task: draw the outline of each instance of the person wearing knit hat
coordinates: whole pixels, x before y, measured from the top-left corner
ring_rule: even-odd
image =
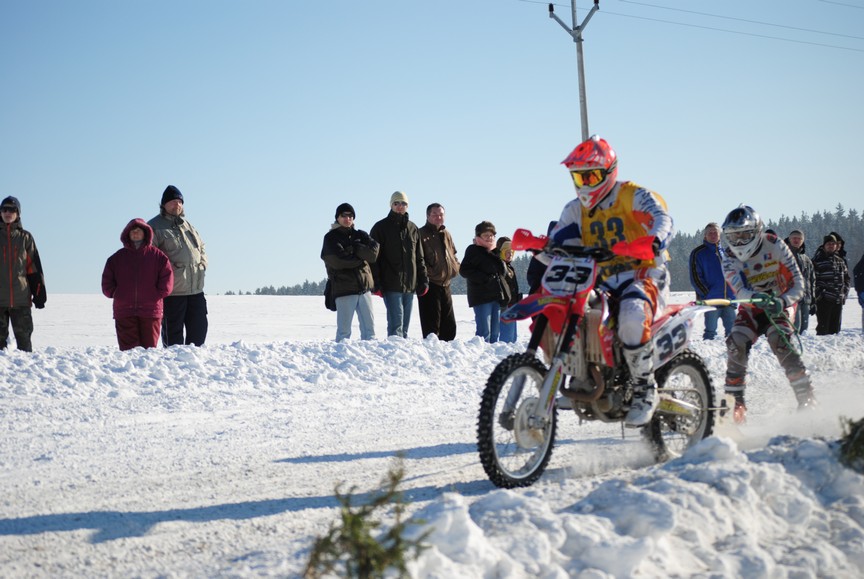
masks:
[[[817,320],[816,334],[820,336],[840,333],[841,328],[843,307],[851,287],[851,279],[846,261],[840,254],[840,241],[836,233],[832,232],[823,237],[823,243],[816,251],[812,259],[814,269],[815,283],[816,316]]]
[[[341,216],[350,214],[352,220],[356,219],[356,214],[354,208],[348,203],[342,203],[337,207],[334,219],[338,222],[339,217]]]
[[[348,203],[342,203],[336,207],[336,216],[330,230],[325,234],[320,257],[324,261],[327,274],[327,284],[325,288],[325,304],[327,308],[337,312],[336,342],[340,342],[351,337],[354,313],[357,313],[362,341],[375,338],[372,292],[374,288],[374,281],[371,266],[379,257],[379,244],[364,231],[355,228],[355,212],[353,206]]]
[[[475,335],[482,337],[486,342],[493,343],[498,342],[500,330],[500,308],[510,303],[510,289],[504,278],[506,267],[496,248],[496,228],[490,221],[483,221],[475,226],[475,235],[473,243],[466,248],[460,270],[460,275],[466,279],[468,305],[474,310],[475,322]]]
[[[804,295],[798,303],[795,309],[795,316],[793,322],[794,327],[799,334],[804,334],[809,325],[809,317],[815,315],[817,308],[813,294],[815,283],[813,263],[806,253],[805,238],[804,233],[798,229],[793,229],[784,240],[794,255],[804,281]]]
[[[383,296],[387,313],[387,336],[400,336],[406,339],[413,308],[413,297],[415,293],[419,296],[424,296],[429,289],[429,283],[419,229],[409,218],[408,210],[408,197],[404,192],[396,191],[390,196],[390,213],[372,227],[370,234],[380,245],[379,257],[372,267],[376,290]]]
[[[512,260],[514,253],[510,237],[502,236],[497,239],[496,245],[496,249],[505,265],[504,281],[507,283],[510,293],[510,299],[506,307],[512,306],[522,300],[523,296],[520,290],[515,270],[512,265]],[[512,343],[517,341],[517,323],[514,321],[502,322],[500,324],[499,341],[507,343]],[[502,309],[506,306],[502,305]]]
[[[0,212],[2,228],[0,235],[0,349],[6,349],[8,340],[10,321],[18,350],[32,352],[32,342],[33,322],[31,306],[41,309],[45,307],[47,296],[40,257],[31,233],[23,229],[21,221],[21,204],[17,198],[9,196],[0,201]]]
[[[408,204],[408,198],[405,193],[400,191],[396,191],[391,195],[390,202],[391,207],[396,203],[404,204],[406,208]]]
[[[184,196],[176,186],[168,185],[162,194],[159,214],[147,222],[153,230],[152,244],[165,253],[171,261],[174,277],[173,293],[163,299],[162,341],[164,346],[191,344],[202,346],[205,342],[208,328],[207,305],[204,288],[207,259],[204,243],[199,233],[186,218],[184,207]]]
[[[183,196],[179,189],[172,185],[168,185],[164,191],[160,202],[160,206],[163,206],[170,201],[175,200],[179,200],[182,204],[183,200]]]

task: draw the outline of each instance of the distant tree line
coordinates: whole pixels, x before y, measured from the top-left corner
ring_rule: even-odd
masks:
[[[822,243],[822,238],[830,232],[837,232],[845,241],[846,256],[850,269],[855,265],[864,253],[864,215],[856,209],[847,210],[839,204],[832,213],[827,211],[819,212],[809,215],[803,212],[800,217],[791,217],[781,216],[779,220],[767,220],[766,227],[775,230],[781,239],[787,237],[790,231],[798,229],[804,232],[807,254],[812,257],[816,250]],[[692,250],[703,242],[702,229],[692,233],[676,232],[669,249],[671,260],[669,265],[672,282],[670,291],[692,291],[689,281],[689,255]],[[239,290],[238,292],[228,291],[225,295],[323,295],[326,279],[316,282],[307,280],[300,284],[276,288],[272,286],[257,289],[253,292]],[[514,259],[512,263],[516,272],[520,289],[524,294],[527,290],[526,274],[531,255],[523,253]],[[451,281],[451,290],[453,294],[466,294],[466,280],[459,275]]]

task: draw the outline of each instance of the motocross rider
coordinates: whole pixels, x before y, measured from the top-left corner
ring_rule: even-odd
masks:
[[[650,421],[659,402],[654,376],[653,349],[651,326],[656,315],[664,310],[668,295],[667,246],[673,233],[673,222],[667,210],[665,201],[659,195],[632,182],[617,181],[618,170],[617,155],[607,141],[595,135],[576,147],[562,163],[570,171],[578,196],[564,207],[560,219],[549,235],[554,244],[608,248],[621,241],[630,242],[645,236],[653,237],[654,259],[642,260],[621,256],[603,263],[598,273],[598,286],[609,291],[618,301],[617,334],[623,346],[624,356],[630,372],[633,396],[625,422],[627,427],[642,427]]]
[[[799,353],[791,344],[795,331],[784,311],[802,298],[805,290],[804,280],[793,253],[783,241],[767,232],[759,215],[749,206],[741,205],[728,214],[722,226],[723,245],[728,249],[723,262],[724,276],[738,299],[755,301],[740,305],[733,327],[727,339],[727,368],[724,391],[735,398],[733,418],[736,423],[743,423],[747,417],[744,395],[750,349],[760,335],[766,335],[769,345],[783,368],[795,394],[800,410],[816,405],[810,378]]]

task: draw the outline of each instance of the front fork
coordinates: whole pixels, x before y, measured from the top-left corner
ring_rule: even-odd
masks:
[[[567,321],[564,333],[560,336],[550,368],[547,372],[539,392],[539,400],[543,402],[537,406],[538,413],[531,415],[528,421],[528,427],[535,429],[542,429],[549,423],[555,406],[556,395],[564,379],[563,367],[564,363],[564,357],[569,350],[578,327],[579,316],[569,315]],[[514,411],[517,404],[522,395],[525,383],[525,376],[519,376],[514,381],[513,387],[509,391],[501,414],[508,414]],[[548,319],[543,315],[539,315],[528,346],[527,353],[535,354],[548,324]]]

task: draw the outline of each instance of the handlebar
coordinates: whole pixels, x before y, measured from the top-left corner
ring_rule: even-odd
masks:
[[[617,255],[611,250],[606,248],[600,247],[572,246],[567,246],[552,244],[546,247],[546,252],[555,255],[567,255],[581,257],[589,257],[598,262],[608,261],[614,259]]]
[[[626,256],[638,259],[652,259],[654,255],[653,244],[654,238],[650,236],[639,238],[631,242],[622,241],[609,248],[602,247],[568,246],[557,244],[546,236],[534,236],[528,229],[517,229],[510,244],[514,250],[526,250],[543,251],[550,254],[567,255],[592,258],[598,262],[609,261],[618,256]]]

